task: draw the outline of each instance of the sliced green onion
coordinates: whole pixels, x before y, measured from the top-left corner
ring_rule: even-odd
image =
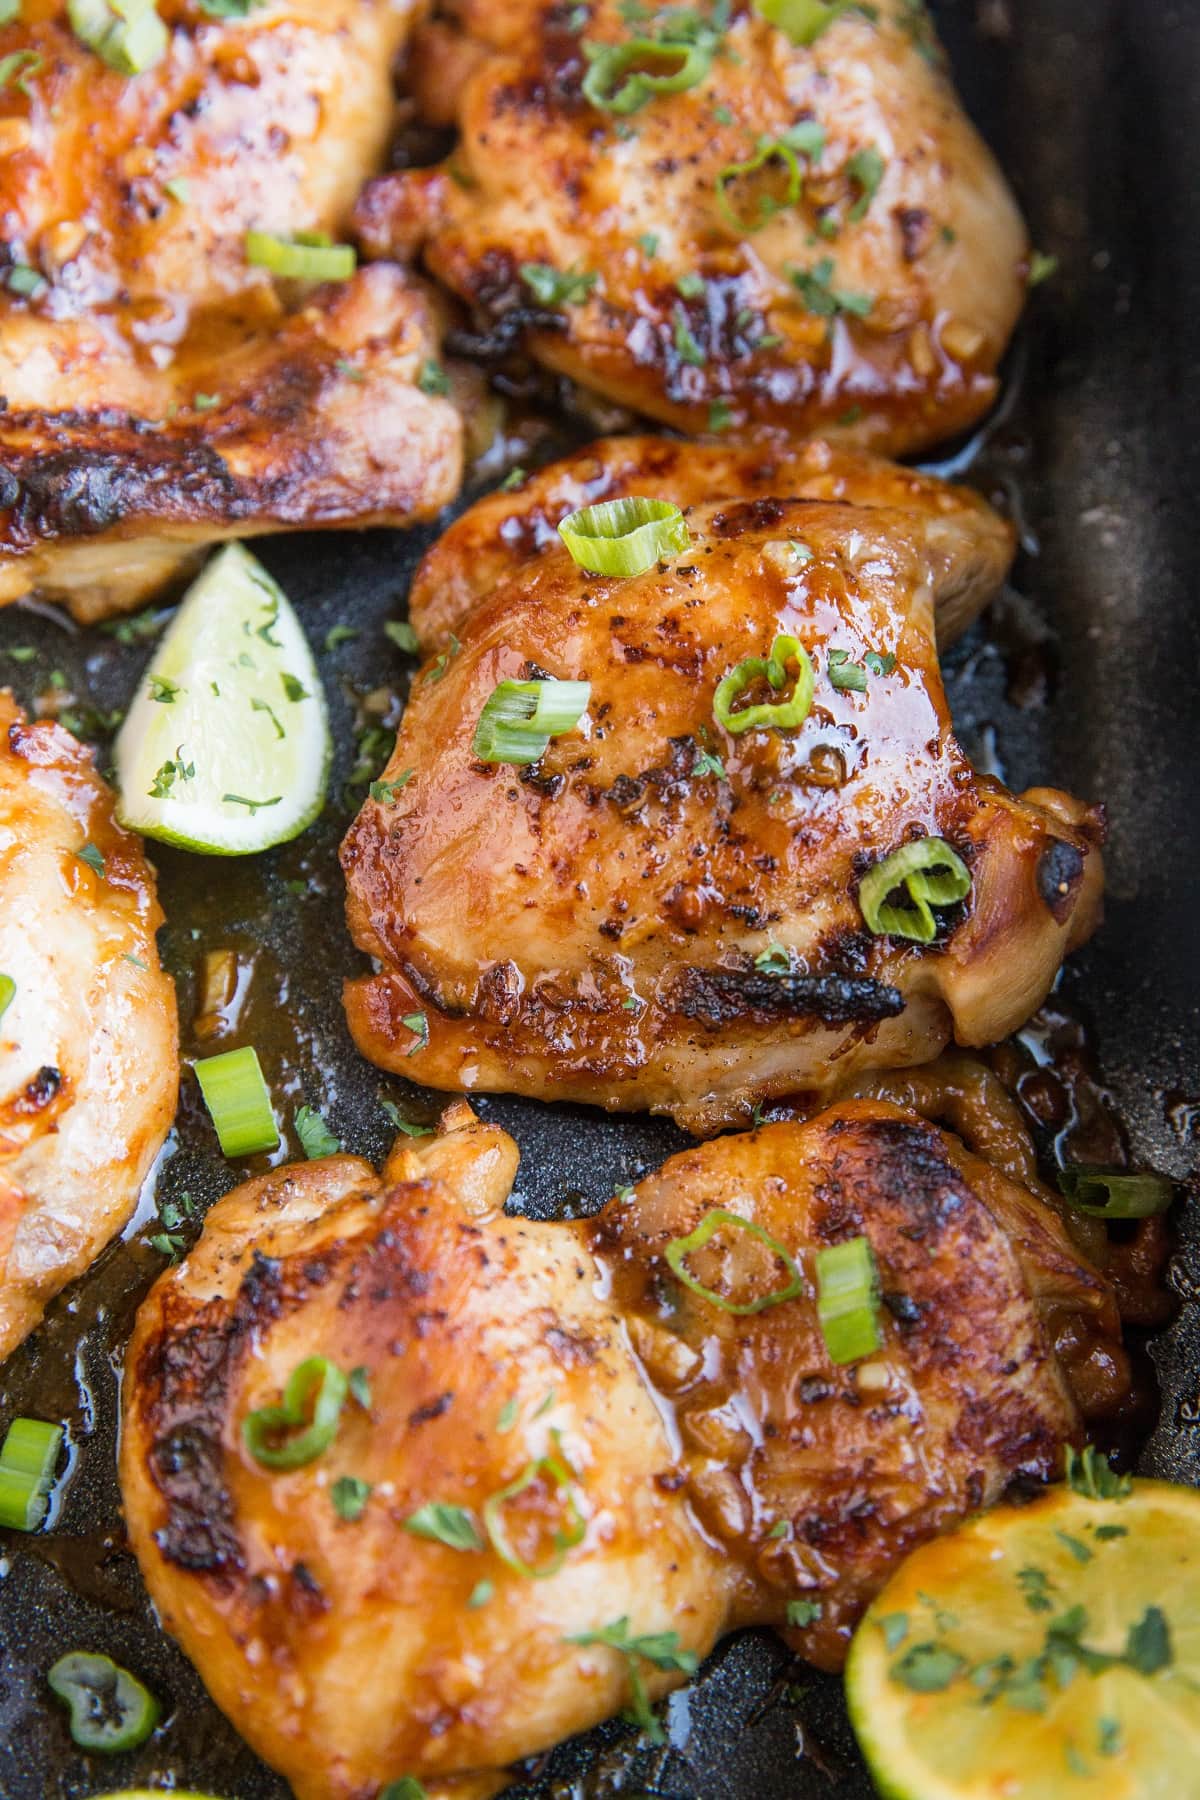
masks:
[[[658,95],[678,93],[698,85],[710,74],[715,46],[708,40],[688,43],[642,37],[617,45],[583,45],[591,64],[581,87],[585,98],[596,108],[622,115],[631,114]]]
[[[222,1152],[226,1157],[237,1157],[276,1148],[280,1141],[269,1094],[255,1050],[251,1046],[194,1062],[193,1066],[204,1100],[217,1132]]]
[[[484,1525],[494,1550],[508,1566],[527,1579],[545,1579],[555,1574],[562,1566],[569,1551],[580,1544],[586,1535],[586,1523],[579,1506],[573,1471],[562,1454],[559,1433],[551,1431],[551,1437],[555,1447],[552,1453],[530,1462],[514,1481],[488,1498],[482,1506]],[[553,1536],[554,1552],[546,1563],[535,1567],[526,1562],[512,1545],[503,1517],[503,1508],[541,1480],[549,1480],[562,1491],[569,1524],[565,1530],[556,1530]]]
[[[932,836],[911,841],[870,869],[859,884],[859,905],[868,928],[875,934],[903,937],[924,944],[932,943],[938,928],[931,907],[951,905],[965,898],[971,892],[972,878],[965,864],[945,840]],[[911,905],[896,904],[890,898],[898,888],[906,892]]]
[[[803,1291],[803,1279],[800,1269],[786,1248],[757,1223],[725,1209],[715,1208],[709,1211],[690,1234],[670,1240],[664,1252],[668,1265],[680,1281],[699,1296],[722,1310],[737,1316],[750,1316],[793,1299]],[[685,1258],[707,1246],[716,1231],[724,1227],[740,1230],[760,1242],[783,1263],[789,1274],[789,1279],[785,1285],[751,1301],[734,1302],[702,1284],[685,1266]]]
[[[16,984],[13,978],[6,974],[0,974],[0,1019],[6,1013],[16,994]]]
[[[127,76],[140,74],[161,60],[169,45],[169,32],[156,11],[155,0],[68,0],[67,9],[69,23],[77,38],[112,68]]]
[[[767,140],[761,144],[755,156],[745,162],[726,165],[716,176],[717,207],[725,219],[738,233],[752,233],[758,231],[779,211],[795,205],[801,194],[802,177],[795,148],[783,140]],[[761,190],[756,193],[756,210],[750,218],[740,216],[731,203],[728,192],[731,185],[753,177],[773,163],[782,163],[786,176],[782,198]]]
[[[49,1503],[48,1498],[63,1437],[61,1426],[26,1417],[17,1417],[10,1425],[0,1452],[0,1526],[23,1531],[35,1531],[44,1519]]]
[[[564,517],[557,530],[576,564],[591,573],[626,578],[640,575],[665,558],[688,550],[691,537],[681,511],[674,503],[643,497],[630,497],[581,508]]]
[[[855,0],[755,0],[755,9],[760,16],[783,31],[796,46],[809,46],[841,16],[855,6]]]
[[[380,1792],[379,1800],[427,1800],[427,1790],[421,1782],[412,1776],[404,1776],[399,1780],[390,1784]]]
[[[817,1252],[815,1260],[818,1318],[829,1356],[835,1364],[844,1365],[872,1354],[882,1347],[883,1339],[879,1324],[879,1285],[877,1268],[869,1240],[861,1235]]]
[[[1064,1168],[1058,1175],[1059,1189],[1076,1209],[1090,1216],[1111,1219],[1130,1219],[1147,1217],[1169,1210],[1175,1195],[1175,1183],[1169,1178],[1156,1173],[1139,1173],[1093,1168]]]
[[[536,762],[545,753],[551,738],[574,730],[588,707],[591,683],[543,679],[522,682],[507,680],[497,685],[485,704],[477,724],[472,747],[474,757],[485,762],[524,765]]]
[[[74,1650],[58,1659],[48,1672],[47,1679],[52,1692],[70,1709],[70,1730],[73,1741],[84,1750],[115,1754],[138,1748],[152,1734],[162,1713],[159,1703],[140,1681],[105,1655]]]
[[[811,707],[815,684],[814,670],[808,654],[794,637],[779,634],[773,642],[769,658],[748,658],[739,663],[723,677],[716,690],[713,709],[716,720],[729,733],[736,735],[752,729],[794,729],[803,723]],[[790,701],[757,703],[735,711],[733,702],[758,681],[764,680],[777,692],[791,679],[788,664],[795,664],[794,688]]]
[[[342,1409],[349,1390],[349,1380],[342,1370],[322,1355],[302,1360],[289,1378],[281,1404],[256,1409],[247,1415],[242,1426],[243,1443],[257,1462],[270,1469],[291,1470],[309,1464],[330,1447],[336,1436]]]
[[[288,238],[251,228],[245,235],[245,257],[249,264],[264,268],[276,276],[293,279],[317,281],[342,281],[350,278],[355,272],[357,259],[353,246],[332,243],[324,234],[299,232]]]

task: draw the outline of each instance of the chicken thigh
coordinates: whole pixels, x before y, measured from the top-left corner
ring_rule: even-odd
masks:
[[[479,1800],[508,1784],[503,1768],[630,1705],[652,1730],[648,1702],[679,1682],[727,1629],[771,1624],[814,1663],[839,1667],[860,1611],[911,1547],[998,1497],[1014,1477],[1050,1478],[1081,1428],[1069,1364],[1055,1350],[1104,1344],[1123,1369],[1112,1294],[1028,1195],[916,1116],[880,1102],[851,1101],[806,1124],[785,1123],[689,1150],[589,1221],[539,1224],[503,1213],[518,1159],[512,1140],[456,1102],[433,1137],[397,1148],[381,1178],[353,1157],[271,1172],[218,1202],[193,1253],[158,1281],[139,1312],[125,1370],[121,1476],[130,1537],[155,1604],[226,1714],[302,1800],[374,1800],[408,1775],[434,1800]],[[814,1300],[822,1247],[867,1236],[882,1286],[877,1349],[848,1365],[832,1362]],[[294,1391],[300,1365],[327,1385],[319,1428]],[[680,1263],[676,1251],[715,1211],[720,1229]]]
[[[838,424],[860,441],[899,452],[932,443],[972,423],[995,396],[995,369],[1023,304],[1029,243],[999,169],[960,109],[921,0],[886,0],[879,7],[810,4],[790,30],[768,20],[787,8],[742,0],[702,0],[698,7],[637,8],[612,0],[571,7],[562,0],[446,0],[414,56],[416,90],[431,118],[457,124],[461,140],[442,169],[382,175],[366,188],[357,213],[364,241],[377,255],[423,251],[428,268],[474,307],[482,336],[468,345],[477,353],[509,349],[523,337],[541,362],[612,399],[687,432],[770,425],[798,434]]]
[[[153,875],[138,839],[115,822],[112,796],[94,770],[92,755],[56,723],[29,724],[7,693],[0,693],[0,1360],[37,1324],[47,1301],[85,1268],[125,1223],[173,1118],[179,1084],[174,983],[160,968],[154,933],[161,920]]]
[[[369,267],[319,288],[247,261],[248,231],[287,241],[299,234],[342,236],[360,181],[383,161],[392,104],[390,66],[412,23],[414,0],[276,0],[254,7],[160,0],[166,40],[157,59],[136,76],[122,73],[76,35],[64,0],[25,0],[0,29],[0,193],[5,219],[0,295],[0,600],[38,588],[89,618],[139,602],[216,539],[287,527],[397,523],[429,516],[457,491],[462,457],[459,415],[426,374],[438,356],[439,324],[430,298],[395,266]]]
[[[853,465],[833,457],[833,497],[712,500],[686,510],[689,545],[628,580],[585,574],[542,520],[542,496],[571,488],[564,474],[538,478],[528,509],[486,501],[480,596],[453,548],[435,553],[418,589],[421,630],[457,617],[460,630],[418,676],[389,767],[343,843],[351,932],[377,969],[347,986],[350,1029],[367,1057],[436,1088],[494,1090],[668,1112],[694,1132],[746,1121],[756,1101],[797,1090],[831,1093],[859,1069],[922,1063],[949,1043],[990,1044],[1022,1024],[1048,991],[1064,955],[1095,928],[1102,882],[1100,817],[1062,793],[1040,788],[1018,798],[971,767],[954,739],[937,661],[934,621],[943,594],[958,606],[1003,569],[1005,534],[982,505],[901,471],[882,481],[865,465],[869,505],[860,505]],[[481,761],[474,740],[481,713],[502,681],[589,682],[587,711],[529,767]],[[926,837],[952,848],[961,881],[920,935],[864,904],[880,866]],[[755,721],[723,709],[727,685],[765,676],[777,644],[796,646],[779,694],[760,680]],[[681,460],[680,500],[694,492],[696,454],[668,449]],[[454,530],[468,564],[475,535],[468,515]],[[788,706],[811,674],[811,704]],[[649,493],[674,498],[669,473]]]

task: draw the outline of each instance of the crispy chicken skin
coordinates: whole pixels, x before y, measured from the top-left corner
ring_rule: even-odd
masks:
[[[1112,1294],[1071,1248],[1056,1218],[914,1113],[861,1101],[683,1153],[591,1221],[536,1223],[502,1213],[518,1160],[512,1140],[456,1102],[436,1137],[397,1148],[381,1178],[353,1157],[279,1170],[241,1186],[214,1207],[193,1254],[161,1278],[141,1308],[126,1360],[121,1475],[129,1533],[155,1604],[233,1723],[303,1800],[372,1800],[403,1774],[419,1778],[434,1800],[478,1800],[506,1785],[504,1767],[608,1716],[630,1700],[630,1666],[614,1648],[571,1641],[627,1620],[630,1637],[674,1632],[678,1650],[703,1656],[728,1628],[771,1624],[814,1663],[839,1667],[858,1614],[908,1549],[1000,1495],[1015,1476],[1050,1477],[1081,1423],[1054,1335],[1107,1342],[1121,1358]],[[720,1310],[674,1279],[663,1252],[717,1206],[753,1221],[788,1251],[804,1280],[801,1295],[747,1317]],[[274,1473],[256,1462],[241,1434],[249,1410],[276,1403],[296,1364],[313,1354],[368,1371],[371,1405],[346,1402],[332,1447],[302,1468]],[[883,1348],[864,1363],[836,1368],[824,1345],[813,1300],[815,1251],[866,1232],[881,1272]],[[788,1275],[770,1247],[726,1227],[686,1264],[707,1287],[742,1304],[776,1291]],[[465,1508],[479,1548],[455,1549],[402,1528],[420,1507]],[[346,1522],[331,1503],[332,1483],[346,1474],[372,1484],[362,1517]],[[502,1542],[545,1578],[529,1580],[497,1552],[484,1502],[510,1489],[496,1514]],[[634,1665],[652,1698],[682,1678],[639,1659]],[[787,1603],[802,1598],[821,1609],[807,1629],[787,1631]]]
[[[683,507],[714,499],[752,500],[780,495],[809,500],[845,500],[857,506],[902,509],[924,517],[929,554],[939,560],[935,586],[937,636],[943,646],[961,633],[996,594],[1009,570],[1015,545],[1014,529],[973,492],[878,457],[818,438],[795,444],[776,442],[745,446],[690,443],[649,435],[602,439],[525,479],[516,491],[499,489],[474,504],[448,527],[422,561],[409,592],[409,619],[426,651],[442,650],[476,603],[538,555],[561,544],[555,527],[576,508],[631,495],[668,499]]]
[[[861,442],[898,452],[923,446],[970,425],[993,399],[996,366],[1022,307],[1029,241],[998,167],[959,107],[923,8],[906,0],[843,12],[811,47],[796,47],[745,0],[735,0],[704,80],[620,116],[593,105],[582,91],[592,49],[668,33],[667,19],[625,23],[618,0],[594,0],[581,30],[559,0],[447,0],[414,55],[417,90],[431,116],[458,124],[462,139],[442,169],[380,176],[365,189],[357,214],[365,243],[379,255],[423,249],[427,267],[475,308],[486,339],[501,348],[523,335],[542,362],[616,401],[688,432],[769,424],[798,435],[840,423]],[[734,179],[720,204],[719,177],[799,127],[801,145],[792,174],[780,161]],[[587,278],[560,304],[521,274],[532,264]],[[784,200],[759,229],[747,232],[763,205]]]
[[[36,1325],[48,1300],[84,1269],[131,1216],[142,1181],[173,1119],[178,1086],[175,992],[159,964],[154,932],[161,921],[153,874],[138,839],[115,822],[112,796],[95,772],[92,755],[56,723],[29,724],[7,693],[0,692],[0,970],[15,986],[0,1020],[0,1360]]]
[[[462,619],[460,649],[442,651],[416,682],[379,798],[369,800],[343,843],[350,930],[377,970],[347,985],[350,1028],[367,1057],[440,1089],[505,1091],[669,1113],[699,1133],[747,1120],[756,1100],[801,1089],[829,1093],[860,1069],[922,1063],[950,1042],[990,1044],[1021,1024],[1046,994],[1064,955],[1095,928],[1102,882],[1099,817],[1053,789],[1017,797],[970,767],[952,734],[933,636],[940,593],[962,595],[966,570],[1003,567],[987,511],[965,501],[943,516],[920,482],[914,504],[895,473],[895,504],[759,499],[693,505],[689,549],[629,581],[588,576],[536,526],[537,548],[496,584]],[[916,835],[946,838],[971,868],[973,892],[929,946],[869,934],[858,905],[858,884],[869,867]],[[477,762],[471,746],[477,719],[497,682],[544,675],[592,683],[584,719],[526,770]],[[800,729],[727,733],[714,722],[714,690],[742,658],[766,657],[779,633],[797,636],[816,668],[814,705]],[[896,657],[894,670],[867,674],[865,691],[840,690],[830,680],[830,655]],[[529,515],[520,511],[512,538],[521,547]],[[775,945],[773,969],[755,965]],[[455,528],[469,552],[468,521]]]
[[[37,588],[91,617],[138,603],[218,538],[288,527],[393,523],[430,516],[458,490],[462,431],[454,406],[417,386],[421,367],[438,353],[439,325],[427,294],[395,267],[370,268],[322,290],[281,282],[245,261],[245,231],[323,231],[342,238],[359,182],[383,161],[392,104],[390,64],[412,25],[413,0],[271,0],[240,17],[212,18],[191,0],[164,0],[159,10],[172,33],[166,58],[134,79],[110,69],[73,34],[63,0],[26,0],[18,18],[0,28],[0,57],[26,56],[0,92],[0,187],[7,261],[44,282],[35,294],[0,287],[0,600]]]

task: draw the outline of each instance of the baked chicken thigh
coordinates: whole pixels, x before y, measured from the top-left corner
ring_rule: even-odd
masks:
[[[831,1093],[859,1069],[926,1062],[948,1042],[990,1044],[1020,1025],[1046,994],[1063,957],[1095,927],[1102,883],[1100,817],[1062,793],[1040,788],[1018,798],[971,767],[953,737],[934,644],[938,603],[975,605],[1004,566],[1005,531],[982,505],[926,480],[837,457],[812,484],[825,498],[741,498],[694,504],[684,514],[689,543],[628,580],[587,574],[552,537],[544,502],[589,479],[590,453],[532,484],[527,504],[485,501],[478,583],[469,571],[476,534],[467,514],[418,584],[420,629],[460,627],[417,679],[389,767],[343,843],[351,932],[377,969],[347,986],[349,1023],[361,1051],[375,1061],[440,1089],[494,1090],[668,1112],[698,1133],[745,1121],[758,1100],[799,1090]],[[476,728],[500,683],[587,682],[587,709],[527,767],[480,760]],[[915,857],[954,865],[958,876],[919,920],[873,904],[880,881]],[[696,492],[698,450],[666,447],[683,502]],[[647,491],[674,498],[667,476]],[[627,453],[645,467],[645,444]]]
[[[37,1324],[47,1301],[84,1269],[126,1222],[174,1115],[178,1086],[175,987],[159,965],[154,932],[161,921],[153,874],[138,839],[115,822],[112,796],[94,770],[92,755],[56,723],[28,723],[7,693],[0,693],[0,1360]]]
[[[427,294],[392,265],[368,268],[320,287],[274,274],[303,267],[306,233],[308,262],[318,273],[327,254],[312,236],[342,237],[360,182],[382,162],[393,108],[389,66],[411,28],[413,0],[272,0],[264,6],[204,6],[201,0],[160,0],[164,36],[141,74],[126,74],[76,33],[65,0],[25,0],[0,29],[0,195],[5,221],[0,299],[0,601],[37,587],[89,618],[139,602],[216,539],[287,527],[397,523],[431,515],[458,490],[462,427],[451,403],[419,385],[438,348],[438,318]],[[248,232],[266,233],[265,264],[248,262]]]
[[[859,1101],[684,1153],[589,1221],[538,1224],[503,1213],[518,1159],[512,1140],[456,1103],[437,1136],[397,1148],[381,1178],[353,1157],[271,1172],[218,1202],[192,1255],[160,1279],[139,1312],[125,1370],[121,1476],[129,1532],[153,1600],[225,1713],[302,1800],[373,1800],[409,1775],[435,1800],[480,1800],[506,1786],[505,1767],[630,1705],[653,1727],[647,1703],[681,1681],[729,1628],[770,1624],[816,1664],[839,1667],[860,1611],[911,1547],[998,1497],[1014,1477],[1051,1478],[1081,1427],[1072,1370],[1099,1347],[1124,1371],[1112,1294],[1030,1196],[915,1115],[882,1103]],[[835,1363],[818,1317],[822,1249],[865,1236],[879,1276],[875,1350]]]
[[[609,398],[690,433],[766,424],[800,434],[840,423],[860,441],[900,452],[939,440],[973,422],[996,393],[995,369],[1022,306],[1028,253],[1025,230],[997,166],[959,107],[921,0],[889,0],[877,7],[809,4],[790,28],[768,21],[787,8],[741,0],[704,0],[696,7],[633,8],[613,0],[576,7],[557,0],[445,0],[413,57],[415,89],[432,119],[458,125],[461,140],[442,169],[382,175],[366,188],[357,213],[363,240],[378,255],[423,251],[427,266],[477,312],[476,352],[510,348],[523,337],[539,360]]]

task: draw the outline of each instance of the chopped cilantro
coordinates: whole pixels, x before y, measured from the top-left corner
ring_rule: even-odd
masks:
[[[359,1477],[344,1475],[338,1477],[333,1483],[330,1491],[332,1504],[339,1517],[346,1522],[354,1522],[361,1518],[366,1508],[372,1489],[370,1483]]]
[[[472,1515],[465,1507],[441,1502],[427,1502],[403,1522],[403,1529],[413,1535],[439,1542],[454,1550],[463,1551],[481,1551],[485,1545]]]
[[[321,1116],[316,1110],[302,1104],[296,1111],[295,1118],[296,1131],[306,1158],[312,1161],[337,1154],[342,1148],[340,1140],[329,1130]]]
[[[598,280],[598,274],[579,271],[560,271],[547,264],[537,263],[526,263],[521,265],[519,272],[522,280],[540,304],[552,307],[582,303]]]

